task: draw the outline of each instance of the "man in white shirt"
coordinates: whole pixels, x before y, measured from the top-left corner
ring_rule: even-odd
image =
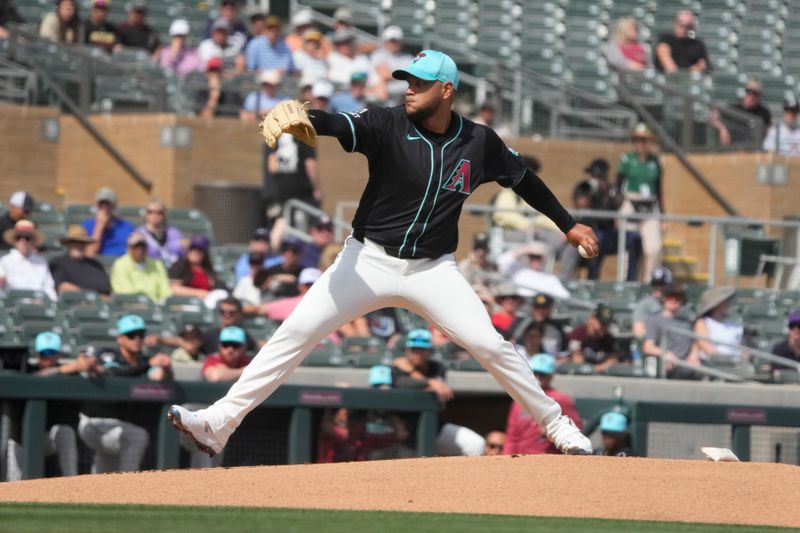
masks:
[[[44,236],[36,230],[33,222],[24,219],[17,222],[13,229],[6,230],[3,235],[4,240],[13,246],[9,253],[0,258],[0,289],[5,291],[21,289],[26,290],[42,290],[53,302],[58,299],[55,289],[55,285],[45,258],[36,252],[36,248],[44,244]]]
[[[402,28],[393,25],[387,27],[382,34],[383,46],[371,54],[371,62],[378,80],[377,89],[382,100],[386,100],[392,105],[402,103],[408,85],[402,80],[397,80],[392,77],[392,71],[405,68],[410,65],[412,59],[411,55],[403,52],[403,44],[404,34]]]
[[[795,98],[788,98],[784,100],[784,106],[783,121],[770,127],[764,140],[763,146],[764,150],[788,156],[796,156],[800,155],[800,127],[798,124],[798,114],[800,114],[800,105]]]
[[[215,57],[219,57],[224,62],[234,60],[242,51],[229,43],[229,36],[231,28],[230,24],[225,18],[218,18],[213,23],[211,27],[211,37],[203,40],[198,47],[201,65],[207,65],[209,60]]]
[[[365,55],[356,53],[355,42],[355,34],[350,30],[337,30],[333,37],[334,50],[328,56],[328,79],[341,90],[347,90],[350,84],[353,72],[365,72],[372,76],[373,69],[369,59]]]

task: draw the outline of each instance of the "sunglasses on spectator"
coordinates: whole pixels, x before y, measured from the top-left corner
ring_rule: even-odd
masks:
[[[134,339],[140,338],[144,338],[145,334],[145,330],[135,330],[137,331],[132,331],[124,334],[126,338],[133,340]]]
[[[231,316],[236,314],[238,310],[234,309],[220,309],[219,313],[223,316]]]
[[[16,242],[17,241],[23,241],[21,240],[27,241],[31,241],[33,240],[33,236],[28,234],[20,234],[15,237]]]
[[[231,342],[224,342],[220,343],[221,347],[227,349],[231,348],[236,349],[240,348],[242,345],[241,343]]]
[[[753,89],[747,88],[749,89],[745,89],[745,93],[749,95],[756,96],[760,96],[761,93],[760,92]]]
[[[796,329],[800,329],[800,323],[792,323],[788,325],[788,328],[791,330]]]
[[[488,448],[493,449],[502,449],[504,445],[501,443],[495,443],[487,442],[486,445]]]
[[[165,211],[161,210],[151,210],[149,209],[145,211],[148,214],[154,214],[163,215]]]

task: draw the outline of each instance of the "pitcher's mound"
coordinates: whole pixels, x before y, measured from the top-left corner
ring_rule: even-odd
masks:
[[[433,458],[336,464],[164,471],[57,478],[0,484],[0,501],[163,504],[168,505],[214,505],[376,510],[582,517],[789,526],[800,527],[800,507],[797,503],[797,490],[800,485],[800,468],[779,464],[732,463],[624,458],[549,456]]]

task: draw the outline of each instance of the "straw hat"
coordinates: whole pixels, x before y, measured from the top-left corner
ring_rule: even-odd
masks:
[[[703,317],[719,305],[733,298],[736,293],[735,289],[727,287],[713,287],[703,292],[697,310],[697,317]]]
[[[70,242],[75,242],[88,244],[95,242],[95,239],[88,235],[83,226],[77,224],[73,224],[68,227],[67,233],[59,240],[64,244],[68,244]]]
[[[643,138],[649,140],[655,140],[656,138],[653,133],[645,123],[639,123],[631,132],[631,138]]]
[[[43,234],[35,229],[35,225],[31,220],[22,219],[17,221],[14,228],[4,231],[3,235],[3,239],[13,247],[16,241],[16,237],[20,234],[24,234],[31,235],[33,239],[33,246],[38,247],[44,243],[45,239]]]

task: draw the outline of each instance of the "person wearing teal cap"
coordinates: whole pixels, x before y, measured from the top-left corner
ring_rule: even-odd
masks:
[[[59,359],[63,349],[61,337],[56,332],[46,331],[38,334],[34,342],[34,351],[38,358],[38,362],[27,366],[26,372],[39,376],[74,375],[86,369],[86,360],[78,360],[61,363]],[[49,427],[44,437],[46,456],[57,455],[61,476],[74,476],[78,474],[78,455],[76,434],[72,426],[64,423],[58,423]],[[18,436],[12,436],[7,442],[6,481],[14,481],[22,479],[23,446]],[[68,416],[74,417],[74,414],[66,413],[62,402],[48,402],[47,418],[53,420],[64,420]]]
[[[513,401],[508,414],[506,430],[507,437],[504,448],[504,454],[513,454],[517,453],[532,454],[559,453],[559,450],[546,437],[546,433],[538,423],[518,402]],[[552,355],[543,352],[534,355],[530,360],[530,367],[546,395],[556,401],[561,408],[562,412],[573,419],[579,429],[582,425],[581,418],[575,406],[573,398],[552,386],[554,375],[556,371],[556,359]]]
[[[232,381],[240,376],[243,370],[250,362],[251,358],[246,355],[247,345],[247,339],[245,331],[237,326],[229,326],[222,329],[219,334],[219,352],[210,355],[204,360],[201,372],[204,379],[209,382]]]
[[[140,469],[142,460],[149,441],[149,435],[146,429],[120,417],[130,407],[128,402],[103,402],[87,401],[80,407],[78,433],[85,444],[95,452],[92,467],[92,473],[103,473],[115,471],[134,471]],[[78,357],[90,359],[89,372],[95,375],[119,378],[147,378],[156,381],[172,378],[171,360],[167,354],[159,353],[151,357],[144,354],[144,341],[146,334],[146,323],[139,315],[128,314],[120,317],[116,324],[116,346],[89,348]]]
[[[594,455],[618,456],[623,457],[636,455],[632,447],[627,417],[622,413],[615,411],[611,411],[601,415],[599,427],[602,435],[602,446],[594,450]]]
[[[251,371],[245,372],[224,397],[207,409],[193,412],[174,405],[166,414],[177,429],[191,436],[200,449],[210,454],[218,454],[249,411],[264,402],[329,332],[368,312],[393,305],[420,312],[455,343],[464,348],[531,414],[558,449],[566,454],[591,454],[592,444],[537,383],[523,357],[496,332],[478,295],[459,272],[453,254],[458,246],[458,221],[464,203],[480,185],[495,183],[514,190],[527,204],[552,220],[572,247],[582,246],[590,258],[598,253],[597,237],[589,226],[578,224],[517,151],[505,144],[491,128],[474,122],[453,111],[460,75],[454,59],[439,50],[420,50],[407,67],[392,71],[393,78],[407,82],[403,105],[388,108],[379,106],[348,113],[330,113],[320,110],[307,111],[300,102],[288,100],[275,105],[260,126],[267,146],[275,147],[284,131],[313,147],[319,136],[333,136],[347,152],[358,152],[366,156],[369,177],[352,222],[352,233],[334,265],[326,270],[253,361]],[[439,395],[450,396],[449,386],[435,383]]]

